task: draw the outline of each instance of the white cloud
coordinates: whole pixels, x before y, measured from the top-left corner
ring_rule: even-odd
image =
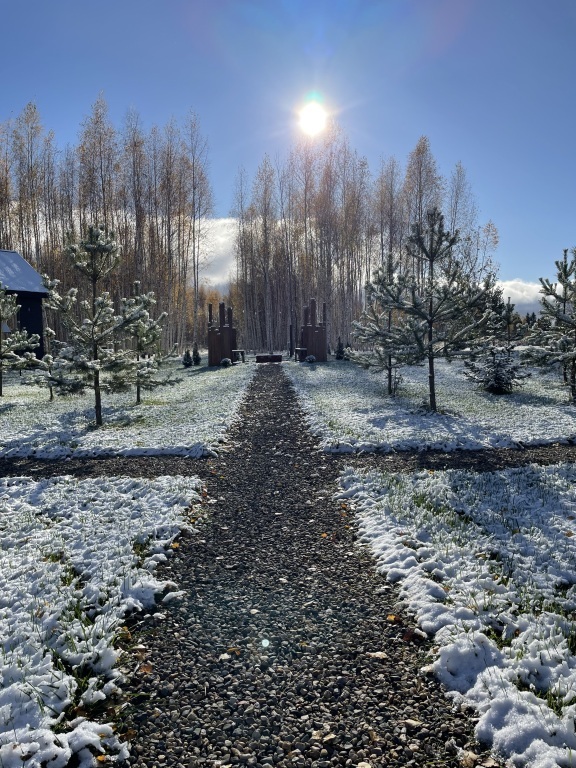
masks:
[[[235,240],[237,229],[237,220],[233,218],[217,218],[209,220],[207,230],[207,242],[206,249],[207,263],[201,272],[201,278],[215,287],[227,285],[235,268]]]
[[[505,300],[510,297],[511,302],[516,305],[516,310],[521,314],[530,311],[538,312],[540,306],[539,302],[541,297],[540,290],[541,286],[540,283],[530,282],[517,278],[512,280],[498,281],[498,285],[502,288]]]

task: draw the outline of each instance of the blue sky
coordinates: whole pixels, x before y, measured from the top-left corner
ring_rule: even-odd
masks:
[[[147,128],[195,111],[210,145],[211,178],[215,194],[217,216],[226,217],[230,211],[237,168],[242,164],[251,177],[264,154],[284,158],[297,135],[295,111],[312,89],[321,93],[354,147],[376,172],[381,156],[395,155],[403,163],[421,135],[427,135],[441,171],[447,176],[459,160],[466,168],[483,220],[493,219],[501,234],[497,256],[502,280],[536,282],[539,276],[553,276],[553,260],[561,258],[563,248],[576,246],[576,154],[574,144],[576,120],[576,0],[223,0],[3,0],[3,73],[0,83],[0,122],[18,115],[29,100],[37,104],[45,127],[54,131],[59,146],[76,142],[81,123],[101,91],[108,103],[112,120],[119,129],[129,106],[138,110]]]

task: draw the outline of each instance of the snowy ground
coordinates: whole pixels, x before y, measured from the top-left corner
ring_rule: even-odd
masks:
[[[431,668],[459,702],[466,702],[479,710],[478,736],[515,765],[541,768],[576,765],[576,657],[576,468],[570,464],[547,467],[530,467],[486,474],[458,471],[422,472],[410,475],[385,475],[347,470],[341,478],[342,498],[350,498],[359,518],[361,541],[368,544],[388,580],[399,584],[403,605],[416,616],[422,630],[434,637],[435,649]]]
[[[319,435],[326,451],[343,452],[380,450],[433,449],[451,450],[490,447],[504,447],[576,439],[576,408],[568,404],[566,388],[561,385],[558,374],[544,375],[540,370],[530,378],[522,389],[509,396],[498,397],[480,391],[463,375],[461,362],[447,363],[441,360],[437,364],[437,400],[440,413],[434,414],[426,411],[421,405],[427,396],[427,370],[423,367],[402,368],[403,381],[397,398],[390,398],[386,395],[384,374],[372,374],[346,361],[323,364],[289,363],[284,366],[301,398],[314,432]]]
[[[142,405],[135,405],[135,394],[103,395],[103,428],[94,429],[94,395],[89,390],[83,396],[57,397],[50,403],[47,390],[24,385],[18,375],[7,376],[4,385],[4,396],[0,402],[0,457],[31,456],[54,459],[69,456],[93,456],[103,454],[173,454],[198,457],[213,449],[223,437],[244,392],[255,371],[255,365],[236,365],[225,369],[201,367],[185,369],[181,364],[175,364],[173,372],[182,380],[173,386],[160,387],[150,392],[142,392]]]
[[[576,767],[576,623],[576,470],[570,465],[543,468],[531,467],[486,475],[457,471],[388,476],[349,470],[341,477],[342,493],[356,508],[363,537],[390,580],[399,584],[403,601],[436,644],[431,666],[458,699],[476,706],[479,712],[478,734],[518,765]],[[153,567],[177,542],[175,538],[200,503],[199,481],[189,478],[75,480],[62,477],[43,481],[20,478],[0,480],[0,675],[0,768],[37,768],[50,758],[52,768],[66,765],[72,752],[79,754],[82,767],[94,764],[94,755],[120,757],[124,749],[106,722],[106,709],[121,681],[122,660],[116,664],[126,611],[148,607],[155,597],[173,599],[178,586],[158,584]],[[438,402],[447,412],[432,416],[419,408],[427,385],[422,368],[406,373],[402,398],[386,399],[381,379],[345,362],[315,365],[286,363],[283,368],[294,379],[312,423],[328,450],[424,447],[465,448],[571,439],[576,433],[576,418],[556,377],[531,379],[522,393],[498,399],[476,392],[455,364],[439,366]],[[68,456],[104,453],[176,453],[197,456],[214,448],[232,419],[256,366],[248,365],[226,369],[182,371],[184,381],[172,389],[159,389],[135,407],[129,396],[105,398],[105,428],[93,431],[91,396],[47,402],[47,392],[21,386],[17,378],[8,381],[0,411],[0,455]]]
[[[115,718],[108,708],[122,679],[116,663],[119,658],[118,639],[130,639],[124,624],[127,613],[152,606],[156,596],[166,601],[177,598],[176,585],[159,583],[153,574],[157,562],[164,560],[179,530],[190,524],[201,502],[199,480],[180,477],[161,477],[151,481],[119,478],[80,481],[66,476],[38,482],[27,478],[0,479],[0,675],[0,767],[9,768],[64,767],[75,753],[82,768],[96,764],[94,754],[104,761],[126,757],[126,745],[120,744],[107,720]],[[89,715],[94,704],[103,708],[95,723]]]

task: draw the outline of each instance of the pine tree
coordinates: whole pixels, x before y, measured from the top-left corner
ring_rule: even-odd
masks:
[[[564,380],[569,387],[571,403],[576,404],[576,247],[570,251],[571,259],[568,258],[568,249],[564,249],[563,260],[555,262],[557,274],[557,283],[540,277],[542,299],[541,304],[540,317],[533,325],[525,343],[527,347],[525,355],[530,362],[543,366],[560,366],[563,372]]]
[[[493,286],[486,294],[482,307],[488,314],[488,319],[482,335],[474,339],[470,345],[469,359],[465,361],[466,369],[463,373],[485,390],[493,394],[509,394],[517,387],[523,384],[523,380],[529,376],[521,362],[514,354],[515,343],[521,339],[523,326],[522,321],[509,297],[505,302],[501,287]]]
[[[17,295],[7,293],[0,282],[0,396],[3,396],[3,372],[5,368],[22,368],[32,366],[36,359],[31,350],[39,346],[40,337],[36,334],[29,335],[25,330],[12,330],[5,335],[5,330],[8,326],[7,321],[14,321],[21,306],[17,304]]]
[[[192,367],[193,363],[193,358],[189,348],[187,348],[184,353],[182,359],[183,366],[186,368]]]
[[[158,386],[176,383],[177,379],[170,376],[160,377],[158,373],[160,364],[165,360],[160,354],[160,342],[163,330],[162,324],[168,313],[163,313],[155,320],[150,315],[150,310],[157,303],[153,292],[140,295],[140,281],[135,281],[133,285],[133,295],[130,299],[122,298],[121,315],[127,337],[131,343],[137,364],[132,370],[133,374],[132,380],[127,369],[121,371],[117,389],[123,389],[130,383],[134,383],[136,388],[136,404],[141,404],[141,390],[146,389],[150,390]],[[115,382],[113,378],[111,386],[114,387]]]
[[[91,299],[77,303],[77,288],[70,289],[64,296],[58,293],[58,281],[45,278],[45,284],[49,291],[48,306],[59,313],[61,322],[68,332],[68,340],[61,344],[47,376],[48,383],[60,394],[80,392],[89,387],[94,393],[96,426],[102,426],[102,392],[127,390],[132,384],[149,380],[154,368],[154,361],[138,359],[159,337],[159,323],[150,319],[148,311],[153,301],[151,294],[136,296],[122,302],[122,312],[117,316],[109,292],[98,295],[98,283],[115,269],[119,262],[119,249],[112,233],[108,234],[104,228],[90,226],[86,239],[77,244],[69,243],[65,251],[75,266],[89,281]],[[134,341],[135,351],[127,346],[131,337]]]
[[[395,273],[391,276],[382,270],[375,273],[374,281],[367,286],[369,304],[360,321],[354,324],[354,335],[362,344],[373,346],[369,353],[355,353],[353,359],[366,367],[387,371],[390,364],[396,369],[402,365],[428,363],[429,403],[431,411],[437,411],[435,371],[434,361],[440,356],[449,356],[459,350],[487,324],[490,312],[478,312],[490,287],[488,281],[481,287],[470,283],[452,256],[452,250],[458,240],[458,233],[452,234],[444,230],[444,218],[438,209],[434,209],[426,215],[426,227],[415,223],[407,244],[407,259],[414,264],[413,272],[406,274]]]

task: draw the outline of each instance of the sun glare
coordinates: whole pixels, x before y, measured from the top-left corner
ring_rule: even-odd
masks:
[[[300,118],[299,123],[302,130],[307,134],[311,136],[316,135],[324,130],[326,126],[328,116],[326,111],[317,101],[310,101],[300,112]]]

